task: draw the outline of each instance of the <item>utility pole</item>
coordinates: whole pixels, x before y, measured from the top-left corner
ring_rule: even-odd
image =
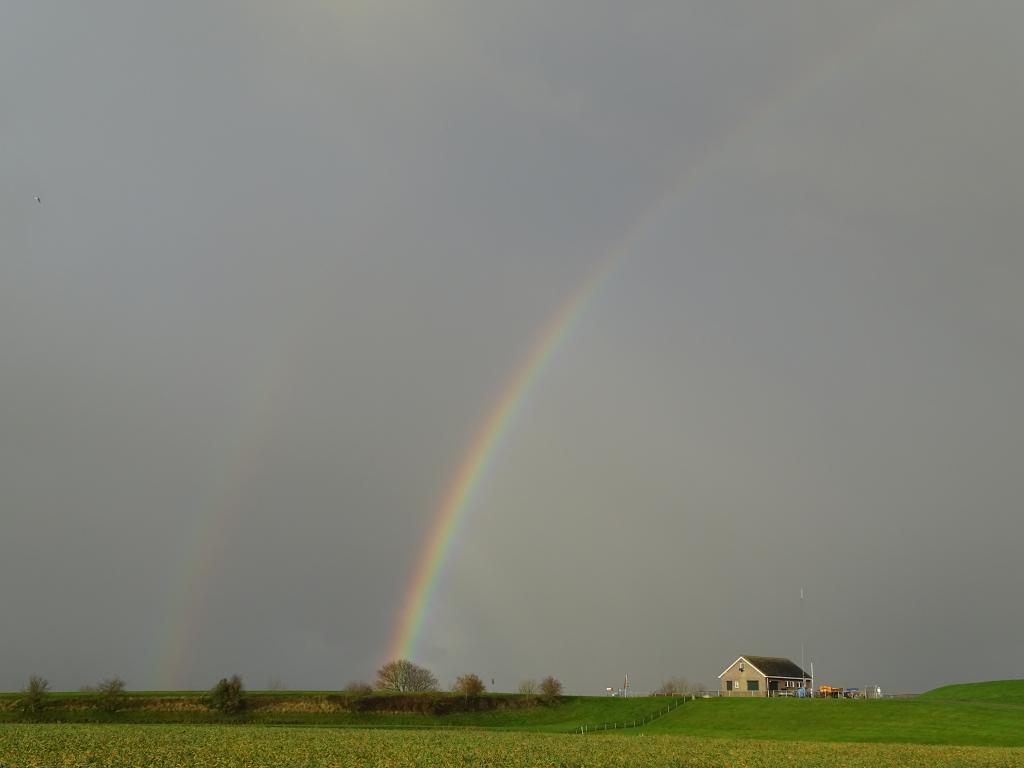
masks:
[[[807,691],[807,683],[805,667],[804,627],[804,590],[802,586],[800,589],[800,612],[799,619],[801,638],[801,665],[802,681],[805,692]]]

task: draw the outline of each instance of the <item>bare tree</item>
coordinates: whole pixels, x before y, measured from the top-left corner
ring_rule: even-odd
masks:
[[[470,674],[459,676],[453,688],[453,692],[461,695],[468,700],[474,700],[479,698],[486,690],[484,682],[476,674],[470,673]]]
[[[562,695],[563,687],[560,681],[552,676],[546,676],[540,683],[540,693],[542,698],[548,702],[552,702],[557,698]]]
[[[127,702],[125,683],[121,678],[115,676],[110,678],[105,679],[96,686],[96,691],[100,707],[109,712],[113,712],[124,707]]]
[[[538,683],[532,679],[528,679],[521,682],[518,687],[518,693],[525,695],[535,695],[538,690]]]
[[[376,688],[380,690],[398,692],[417,692],[434,691],[438,689],[438,682],[435,676],[427,669],[405,659],[398,659],[386,663],[377,671]]]
[[[704,689],[701,683],[688,681],[685,677],[680,676],[670,678],[664,681],[655,693],[658,695],[690,695],[695,694]]]
[[[673,677],[664,681],[655,693],[661,695],[671,696],[681,694],[688,683],[684,677]]]
[[[29,714],[37,714],[45,707],[45,701],[49,688],[48,681],[40,676],[32,675],[29,679],[27,686],[22,691],[23,697],[19,700],[18,705],[21,710]]]

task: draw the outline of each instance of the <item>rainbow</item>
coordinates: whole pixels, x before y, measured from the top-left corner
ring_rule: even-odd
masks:
[[[852,57],[863,51],[866,40],[883,28],[889,17],[879,15],[874,26],[835,49],[817,69],[803,71],[776,94],[766,99],[746,119],[739,121],[703,152],[694,164],[679,171],[670,184],[637,217],[618,244],[556,312],[500,394],[495,405],[477,432],[439,506],[435,521],[424,542],[402,603],[397,624],[385,660],[415,657],[419,638],[439,583],[442,571],[474,495],[508,432],[514,416],[521,408],[552,355],[563,345],[572,328],[620,262],[624,260],[642,231],[673,202],[680,202],[722,160],[726,150],[757,141],[755,129],[779,113],[781,108],[813,92],[842,69]]]
[[[433,526],[428,535],[402,606],[400,623],[389,648],[388,659],[409,658],[415,655],[417,642],[437,588],[443,568],[473,498],[511,425],[548,361],[563,344],[584,310],[612,273],[616,259],[610,257],[601,262],[555,314],[540,334],[529,353],[505,386],[496,404],[477,432],[441,504]]]
[[[156,663],[158,685],[168,690],[195,683],[188,673],[192,654],[200,636],[200,619],[214,575],[216,562],[228,551],[228,533],[233,516],[244,513],[252,474],[259,466],[275,425],[275,402],[287,388],[293,367],[288,356],[290,347],[285,341],[298,333],[290,328],[280,330],[265,346],[265,356],[256,362],[256,369],[247,377],[236,401],[238,429],[224,436],[223,460],[210,468],[205,494],[198,498],[199,508],[206,513],[186,551],[179,577],[170,584],[170,603],[165,625],[160,629]],[[297,307],[295,318],[305,317]]]
[[[575,326],[628,253],[637,236],[661,212],[695,188],[726,150],[756,139],[755,128],[779,113],[781,107],[809,94],[842,69],[848,60],[864,49],[864,42],[888,22],[888,14],[881,14],[875,26],[836,49],[817,69],[803,71],[777,93],[768,94],[760,106],[721,135],[692,165],[682,169],[636,218],[614,249],[590,271],[582,283],[556,311],[506,385],[476,433],[438,507],[435,519],[422,546],[406,590],[386,658],[413,658],[443,570],[471,503],[511,426],[552,356],[565,344]],[[207,514],[187,545],[179,578],[169,585],[167,620],[156,653],[157,677],[163,687],[174,687],[184,681],[200,633],[198,624],[217,558],[225,552],[230,518],[244,508],[248,481],[269,440],[275,416],[275,402],[287,386],[291,367],[286,343],[268,344],[266,357],[250,378],[251,383],[239,401],[238,430],[225,444],[223,465],[211,469],[209,498],[200,500]],[[278,342],[289,339],[287,331]]]

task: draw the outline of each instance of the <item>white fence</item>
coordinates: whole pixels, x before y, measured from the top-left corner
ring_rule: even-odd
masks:
[[[786,690],[773,690],[766,692],[764,690],[752,691],[743,690],[723,692],[716,690],[701,691],[692,695],[696,698],[800,698],[794,689]],[[816,693],[810,694],[805,698],[842,698],[864,700],[887,699],[906,699],[915,698],[918,694],[896,693],[872,693],[870,688],[836,694],[824,694]]]

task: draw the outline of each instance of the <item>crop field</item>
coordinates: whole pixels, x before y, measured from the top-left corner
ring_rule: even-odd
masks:
[[[375,766],[382,768],[480,766],[600,767],[719,766],[804,766],[922,766],[996,766],[1008,768],[1024,765],[1024,748],[745,741],[665,735],[574,735],[472,731],[419,731],[241,726],[34,725],[0,724],[0,765],[4,768],[54,768],[152,766],[159,768],[291,768]]]

